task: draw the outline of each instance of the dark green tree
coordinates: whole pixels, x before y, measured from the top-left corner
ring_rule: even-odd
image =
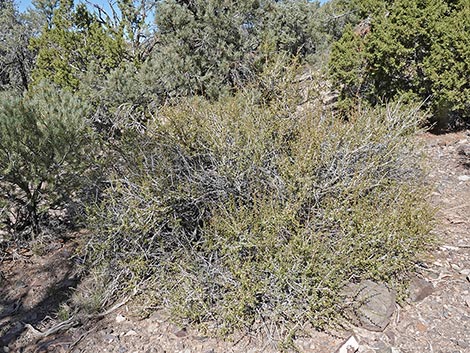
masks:
[[[32,47],[38,50],[36,65],[33,72],[33,79],[37,83],[44,79],[50,79],[57,85],[75,90],[79,87],[81,78],[93,68],[93,75],[103,78],[112,70],[120,65],[126,57],[126,44],[122,30],[106,26],[99,20],[98,16],[92,13],[82,4],[74,6],[73,1],[63,0],[53,11],[52,18],[44,27],[40,36],[32,40]]]
[[[468,1],[422,0],[418,1],[404,0],[388,1],[370,0],[357,7],[359,12],[368,16],[354,28],[349,28],[340,40],[333,45],[330,66],[331,77],[340,90],[342,104],[351,106],[352,100],[362,98],[374,104],[404,96],[411,100],[425,101],[425,107],[430,108],[436,121],[445,122],[452,114],[468,120],[470,111],[464,102],[468,102],[469,63],[470,57],[468,49],[470,34],[466,20],[468,13]]]
[[[439,40],[433,41],[430,50],[430,55],[424,59],[423,67],[427,77],[431,80],[430,93],[433,98],[433,107],[438,118],[445,121],[448,116],[451,121],[457,119],[463,119],[470,124],[470,3],[467,1],[458,1],[455,5],[450,7],[450,11],[448,16],[438,20],[435,27],[435,32]]]

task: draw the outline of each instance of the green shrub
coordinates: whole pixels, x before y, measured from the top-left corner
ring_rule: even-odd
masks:
[[[334,86],[340,89],[340,108],[355,106],[362,98],[374,105],[406,96],[409,101],[417,100],[423,102],[423,106],[432,112],[432,121],[443,127],[461,122],[470,122],[469,96],[470,92],[470,54],[469,50],[470,38],[467,18],[470,12],[469,1],[427,0],[423,1],[399,0],[395,1],[373,0],[365,2],[353,2],[364,16],[370,16],[357,27],[347,29],[340,40],[334,44],[331,51],[330,72]],[[361,33],[361,25],[365,28]]]
[[[39,233],[39,221],[49,208],[58,207],[70,198],[84,169],[85,156],[89,149],[88,128],[86,122],[87,106],[69,93],[57,90],[54,86],[44,84],[39,86],[37,91],[31,92],[24,98],[5,93],[0,96],[0,186],[4,225],[11,231],[32,231],[33,235]]]
[[[130,50],[127,51],[124,32],[129,29],[123,23],[115,24],[117,28],[113,27],[110,18],[105,24],[98,14],[92,14],[82,2],[75,6],[73,1],[60,1],[50,4],[51,8],[50,18],[44,25],[39,35],[31,37],[31,48],[37,51],[37,55],[32,73],[33,83],[39,83],[46,78],[62,88],[66,88],[70,90],[77,90],[86,73],[95,75],[95,82],[98,78],[103,80],[110,71],[118,67],[128,58]]]
[[[145,299],[150,306],[170,308],[175,318],[212,327],[221,334],[252,327],[266,320],[280,328],[284,338],[307,323],[320,327],[337,323],[344,309],[341,289],[349,282],[372,279],[399,286],[421,252],[428,246],[431,214],[426,203],[419,149],[412,138],[423,118],[415,111],[409,111],[398,105],[356,112],[348,121],[328,115],[320,109],[298,109],[298,98],[289,94],[267,101],[259,99],[258,92],[247,91],[212,103],[200,98],[187,99],[177,105],[161,108],[144,132],[127,130],[115,147],[118,159],[102,201],[90,211],[92,234],[86,248],[89,267],[102,268],[109,281],[106,299],[111,300],[135,288],[145,288]]]

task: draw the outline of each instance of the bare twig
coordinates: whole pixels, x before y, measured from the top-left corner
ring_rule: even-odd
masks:
[[[61,322],[45,331],[41,331],[35,328],[30,324],[25,324],[24,327],[32,332],[34,336],[38,339],[47,337],[55,333],[60,331],[64,331],[78,324],[80,322],[73,316],[69,319]]]

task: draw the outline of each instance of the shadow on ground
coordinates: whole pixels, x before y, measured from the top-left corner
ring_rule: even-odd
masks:
[[[40,256],[31,253],[11,258],[0,263],[0,270],[3,275],[0,281],[0,347],[8,347],[18,352],[20,347],[26,344],[28,332],[27,323],[35,328],[40,329],[49,322],[53,320],[52,316],[57,313],[62,303],[67,302],[78,283],[78,278],[73,263],[70,259],[72,253],[69,246],[62,244],[53,244]]]

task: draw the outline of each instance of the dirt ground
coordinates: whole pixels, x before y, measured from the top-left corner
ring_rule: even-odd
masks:
[[[66,301],[78,284],[75,261],[73,255],[74,241],[61,242],[55,241],[34,250],[11,249],[0,261],[0,352],[110,352],[123,353],[145,352],[215,353],[222,352],[274,352],[278,350],[268,334],[236,337],[229,341],[213,339],[185,327],[179,327],[170,323],[164,312],[157,312],[144,319],[134,314],[136,304],[126,303],[102,318],[81,326],[77,325],[73,318],[67,320],[59,315],[60,305]],[[437,135],[427,133],[419,137],[423,141],[432,166],[428,180],[436,187],[429,199],[439,208],[434,231],[440,240],[440,245],[427,262],[417,265],[418,275],[413,281],[409,303],[402,306],[397,306],[391,322],[383,332],[372,332],[357,327],[347,332],[332,333],[312,332],[311,337],[298,338],[295,342],[300,352],[336,353],[344,341],[353,333],[359,342],[359,349],[348,352],[377,353],[409,353],[416,352],[459,353],[470,352],[470,130],[456,133]]]

